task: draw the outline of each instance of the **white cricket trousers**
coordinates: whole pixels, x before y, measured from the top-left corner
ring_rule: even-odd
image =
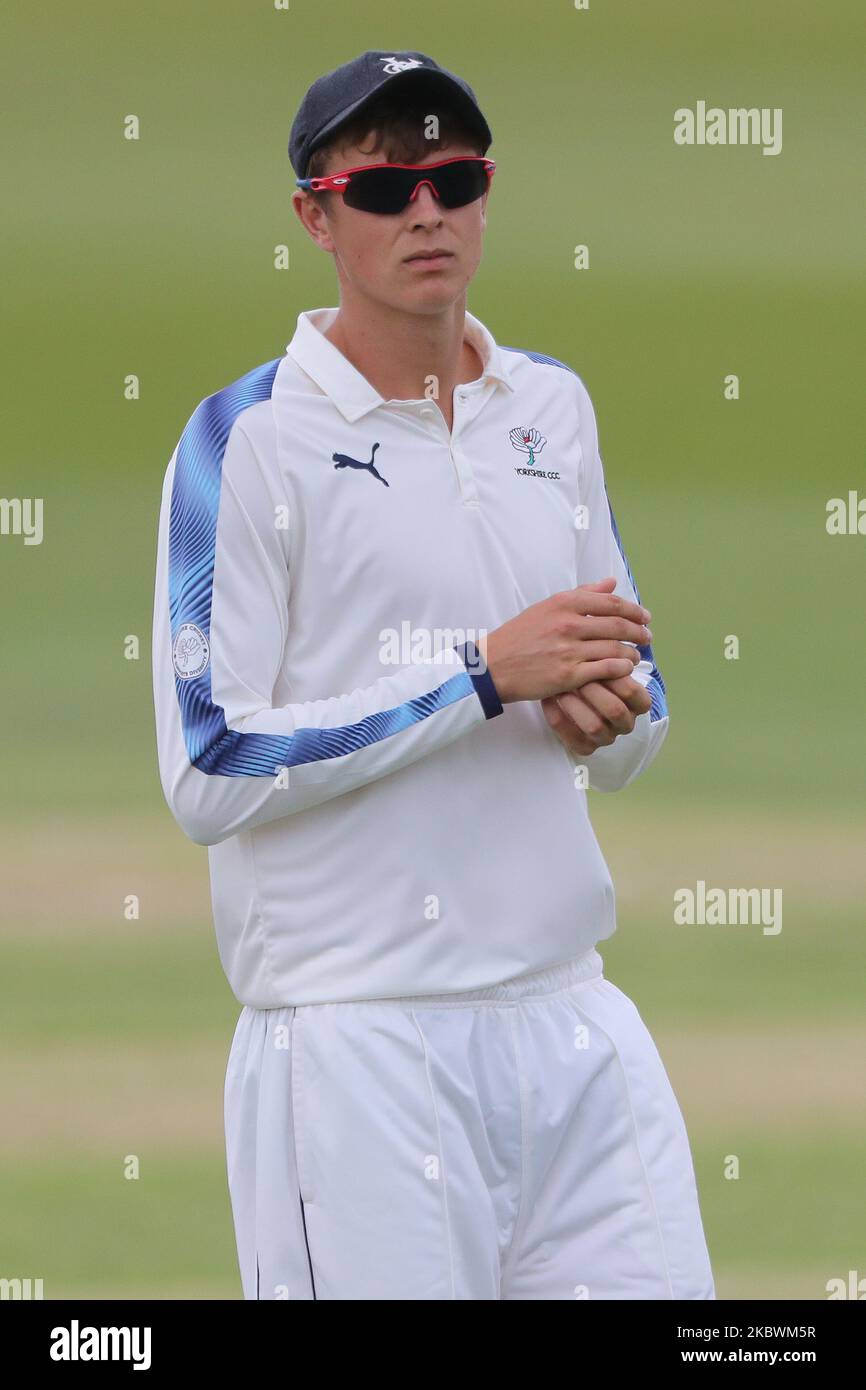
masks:
[[[470,993],[260,1009],[243,1006],[232,1042],[225,1080],[227,1174],[245,1299],[436,1300],[712,1299],[716,1298],[685,1123],[659,1053],[633,1001],[603,976],[603,959],[594,949],[564,964]]]

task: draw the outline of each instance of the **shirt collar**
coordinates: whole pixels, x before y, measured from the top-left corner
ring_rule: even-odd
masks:
[[[299,314],[295,333],[286,350],[300,367],[330,398],[348,421],[353,422],[386,401],[324,334],[337,316],[338,308],[331,307],[304,311]],[[507,354],[497,344],[486,326],[467,311],[465,315],[465,337],[477,351],[482,361],[481,381],[491,380],[513,391],[511,368]]]

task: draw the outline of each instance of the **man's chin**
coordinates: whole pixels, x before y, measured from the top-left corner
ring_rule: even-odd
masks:
[[[466,289],[465,283],[452,280],[448,284],[443,277],[436,283],[418,284],[400,296],[403,306],[410,312],[431,314],[443,312],[464,301]]]

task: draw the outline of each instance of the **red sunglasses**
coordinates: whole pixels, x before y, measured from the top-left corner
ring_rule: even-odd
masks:
[[[325,177],[299,178],[295,181],[299,187],[315,191],[325,190],[342,193],[346,205],[362,211],[383,214],[400,213],[416,195],[418,188],[427,183],[444,207],[451,209],[463,206],[481,197],[489,186],[496,166],[493,160],[475,156],[461,156],[429,164],[397,164],[381,163],[348,169]]]

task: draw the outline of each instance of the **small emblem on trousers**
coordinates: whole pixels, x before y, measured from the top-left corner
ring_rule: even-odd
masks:
[[[359,461],[345,454],[335,453],[332,456],[335,468],[343,468],[347,467],[369,471],[373,476],[381,481],[386,486],[390,485],[378,471],[374,464],[375,451],[380,447],[378,442],[372,445],[371,459],[367,462]]]

